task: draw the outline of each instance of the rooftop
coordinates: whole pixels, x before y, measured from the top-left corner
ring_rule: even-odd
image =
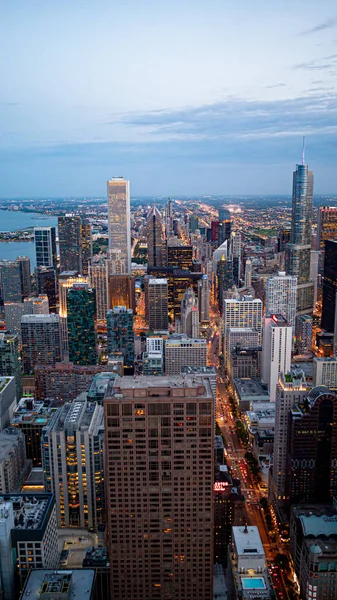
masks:
[[[258,527],[256,526],[232,526],[232,535],[235,546],[238,556],[246,556],[250,555],[255,557],[260,555],[260,557],[265,555],[259,532]]]
[[[180,369],[182,374],[195,375],[212,375],[216,376],[216,370],[214,366],[184,366]]]
[[[267,385],[263,384],[259,378],[234,378],[233,382],[236,389],[241,399],[247,399],[251,398],[253,400],[258,397],[262,398],[265,402],[269,400],[269,395]]]
[[[144,390],[148,390],[148,394],[154,396],[159,395],[161,396],[170,395],[164,392],[168,390],[178,390],[185,391],[180,395],[184,395],[187,389],[191,394],[190,390],[194,390],[194,395],[210,398],[213,398],[211,387],[208,380],[206,380],[201,383],[199,378],[195,378],[191,375],[169,376],[146,376],[140,375],[138,376],[126,376],[117,379],[113,385],[112,391],[109,384],[109,392],[113,391],[116,395],[125,393],[124,391],[135,389]]]
[[[103,409],[95,402],[87,401],[87,396],[86,392],[82,392],[73,402],[64,404],[65,405],[58,409],[53,419],[50,423],[50,428],[56,431],[71,430],[76,430],[89,427],[96,412],[96,418],[103,418]]]
[[[172,334],[166,341],[166,348],[169,346],[175,346],[184,344],[187,345],[199,345],[206,346],[206,339],[194,338],[190,338],[185,334]]]
[[[313,536],[315,539],[319,536],[329,537],[333,535],[333,536],[337,536],[337,514],[329,516],[327,515],[321,515],[319,516],[314,514],[308,515],[303,515],[303,514],[299,516],[299,520],[301,521],[302,529],[304,536]]]
[[[148,284],[151,285],[167,285],[168,281],[166,278],[151,278],[148,280]]]
[[[44,523],[45,517],[49,509],[51,504],[54,500],[53,494],[41,493],[36,495],[30,494],[7,494],[0,496],[0,507],[5,506],[9,503],[13,504],[14,516],[14,522],[15,530],[37,530],[42,528]]]
[[[109,562],[108,547],[93,547],[87,549],[85,555],[83,562],[83,567],[98,566],[109,566]]]
[[[25,444],[23,434],[21,430],[17,428],[11,427],[4,430],[0,432],[0,463],[5,460],[8,460],[9,456],[13,449],[13,446],[17,444],[21,439]]]
[[[15,410],[11,425],[16,426],[22,423],[29,423],[43,426],[47,424],[50,418],[57,409],[48,407],[43,401],[37,401],[32,397],[23,397],[18,404]]]
[[[53,597],[66,600],[71,597],[74,600],[90,600],[93,589],[95,574],[94,570],[90,569],[59,570],[32,569],[29,574],[23,591],[21,596],[22,600],[29,597],[29,600],[42,600],[49,599]]]

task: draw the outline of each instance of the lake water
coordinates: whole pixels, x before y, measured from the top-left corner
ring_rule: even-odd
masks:
[[[57,218],[36,213],[27,213],[16,211],[0,211],[0,232],[20,230],[37,226],[53,226],[57,227]],[[31,270],[33,271],[36,263],[35,258],[35,247],[33,242],[0,242],[0,259],[14,260],[16,257],[21,255],[30,257],[31,262]]]

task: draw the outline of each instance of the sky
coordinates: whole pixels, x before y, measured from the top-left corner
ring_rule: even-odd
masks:
[[[127,0],[28,0],[11,0],[0,5],[0,197],[104,196],[108,177],[122,175],[131,181],[131,195],[190,195],[290,194],[293,167],[301,160],[302,136],[306,135],[306,161],[315,174],[315,191],[319,194],[337,194],[337,5],[335,0],[278,0]]]

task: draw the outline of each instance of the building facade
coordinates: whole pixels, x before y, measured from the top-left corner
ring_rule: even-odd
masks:
[[[59,316],[55,314],[36,314],[32,315],[23,315],[21,319],[22,357],[23,372],[26,374],[33,374],[35,366],[39,364],[46,365],[53,365],[63,360],[63,348],[62,335]]]
[[[152,267],[161,266],[165,266],[167,261],[166,256],[167,251],[164,236],[164,229],[162,215],[154,204],[147,216],[147,234],[148,256],[148,265]]]
[[[207,343],[205,339],[192,339],[183,334],[174,334],[167,339],[165,345],[165,371],[167,375],[180,375],[182,367],[190,366],[201,367],[205,367],[207,364]]]
[[[117,306],[112,309],[108,310],[106,317],[107,327],[108,349],[108,354],[111,355],[119,354],[123,356],[124,360],[124,365],[128,367],[133,367],[134,363],[134,343],[133,320],[133,311],[122,306]]]
[[[127,273],[131,275],[131,239],[130,204],[130,182],[121,177],[115,177],[107,182],[108,208],[108,220],[109,242],[109,249],[118,248],[121,252],[121,258],[125,260]]]
[[[68,340],[69,360],[75,364],[84,365],[92,365],[97,364],[98,358],[96,344],[96,333],[95,329],[96,309],[96,299],[95,290],[89,287],[88,284],[75,284],[68,290],[67,297],[67,322]]]
[[[164,278],[154,278],[150,277],[145,280],[145,292],[146,314],[150,330],[157,331],[168,329],[168,281]]]
[[[47,227],[34,227],[34,237],[36,260],[36,267],[40,267],[44,266],[49,267],[53,267],[55,270],[57,266],[56,233],[55,227],[45,226]]]
[[[297,277],[295,276],[288,275],[284,272],[279,272],[277,276],[268,277],[266,280],[266,316],[270,317],[273,314],[282,314],[293,329],[295,333],[296,305],[297,283]]]
[[[275,402],[276,398],[276,389],[281,372],[285,374],[290,371],[291,362],[292,340],[293,335],[292,328],[282,315],[276,315],[272,314],[270,318],[265,317],[265,323],[264,327],[262,353],[262,364],[261,373],[262,379],[268,386],[271,402]]]

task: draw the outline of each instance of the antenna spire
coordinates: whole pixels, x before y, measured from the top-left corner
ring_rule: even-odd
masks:
[[[305,136],[303,136],[302,153],[302,165],[305,165]]]

